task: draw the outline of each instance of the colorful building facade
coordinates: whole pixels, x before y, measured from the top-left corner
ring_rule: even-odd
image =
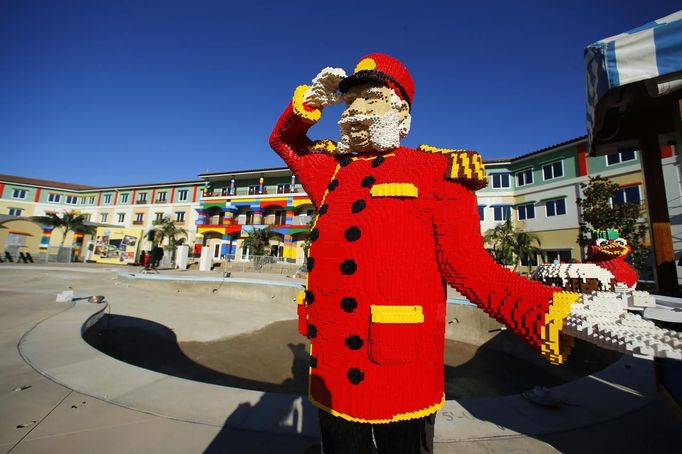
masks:
[[[80,210],[93,224],[148,231],[156,220],[166,216],[189,232],[188,242],[196,253],[202,247],[209,247],[214,259],[249,260],[250,252],[242,243],[254,230],[268,228],[270,232],[270,254],[282,261],[303,264],[308,229],[315,212],[310,199],[287,167],[199,174],[197,179],[189,181],[109,187],[94,187],[5,175],[0,175],[0,213],[7,218],[22,218],[67,210]],[[586,152],[586,137],[581,137],[513,158],[484,161],[489,179],[487,187],[477,192],[481,233],[510,218],[519,228],[536,233],[540,237],[542,253],[534,262],[559,260],[566,261],[583,259],[583,253],[576,242],[581,216],[576,201],[581,195],[580,183],[586,183],[590,176],[602,175],[621,186],[612,203],[635,202],[644,204],[646,200],[638,150],[626,150],[606,156],[590,157]],[[666,194],[678,260],[682,252],[682,196],[678,147],[672,142],[662,147]],[[61,241],[60,233],[42,232],[39,243],[43,248]],[[419,255],[419,246],[406,241],[401,247],[411,247]],[[646,222],[646,213],[640,221]],[[4,246],[0,235],[0,248]]]

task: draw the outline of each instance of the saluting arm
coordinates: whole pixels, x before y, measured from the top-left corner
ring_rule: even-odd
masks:
[[[333,144],[329,141],[314,142],[307,137],[308,129],[320,119],[323,107],[338,100],[331,98],[335,92],[339,82],[343,76],[337,72],[331,73],[323,71],[314,80],[312,86],[302,85],[296,88],[292,100],[280,117],[270,136],[270,145],[293,171],[316,206],[319,207],[326,185],[332,176],[337,162],[330,154],[333,150]],[[334,89],[328,87],[335,82]]]

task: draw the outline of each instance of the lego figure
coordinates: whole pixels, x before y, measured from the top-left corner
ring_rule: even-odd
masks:
[[[349,77],[341,69],[325,68],[309,86],[299,86],[271,134],[270,143],[298,178],[319,211],[311,232],[307,288],[298,300],[299,331],[311,341],[309,398],[319,409],[324,453],[366,452],[374,436],[379,452],[432,452],[434,414],[444,403],[443,358],[447,283],[454,287],[469,300],[531,344],[551,362],[562,363],[571,345],[571,339],[560,336],[563,321],[580,295],[530,281],[496,264],[482,246],[475,191],[488,183],[480,156],[476,152],[423,145],[414,150],[399,144],[409,131],[415,84],[406,68],[398,60],[383,54],[371,54],[361,59]],[[339,122],[341,134],[339,143],[310,140],[306,134],[327,106],[344,100],[346,107]]]

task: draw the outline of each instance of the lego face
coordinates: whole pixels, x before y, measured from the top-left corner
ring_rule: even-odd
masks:
[[[382,144],[387,144],[387,148],[394,148],[398,146],[401,135],[401,127],[409,113],[409,107],[406,103],[401,101],[391,89],[377,84],[363,84],[350,88],[344,95],[346,106],[339,123],[343,134],[342,142],[352,151],[360,152],[383,151]]]

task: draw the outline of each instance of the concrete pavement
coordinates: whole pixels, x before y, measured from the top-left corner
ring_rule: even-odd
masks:
[[[197,320],[184,320],[188,310],[201,311],[201,318],[219,318],[200,325],[200,329],[216,330],[206,338],[225,333],[223,314],[187,296],[189,289],[182,287],[176,301],[156,301],[152,293],[118,279],[107,267],[92,273],[79,273],[77,269],[21,270],[0,267],[0,421],[0,450],[7,452],[76,452],[95,449],[99,452],[301,452],[315,440],[307,422],[311,413],[304,402],[289,398],[287,411],[297,407],[298,413],[288,413],[284,433],[289,426],[308,434],[275,433],[267,428],[268,412],[277,407],[276,397],[261,393],[244,400],[243,394],[230,404],[218,396],[225,391],[175,378],[149,376],[150,372],[100,356],[79,338],[78,328],[94,305],[55,303],[53,295],[71,285],[80,294],[105,294],[117,313],[133,312],[176,328],[180,335],[191,339],[190,328],[197,328]],[[651,452],[675,449],[681,424],[656,395],[647,364],[630,359],[599,379],[589,379],[587,386],[570,383],[558,391],[567,404],[558,409],[537,408],[517,397],[450,402],[438,415],[439,441],[436,452],[573,452],[598,450],[602,452]],[[293,318],[289,307],[274,306],[260,314],[267,320]],[[234,320],[257,308],[237,304],[229,309],[245,313],[231,313],[233,332],[252,329],[251,325],[240,326]],[[29,367],[16,350],[19,342],[28,360],[42,363],[38,369],[53,381]],[[224,428],[226,421],[240,430]],[[145,381],[153,386],[139,385]]]

